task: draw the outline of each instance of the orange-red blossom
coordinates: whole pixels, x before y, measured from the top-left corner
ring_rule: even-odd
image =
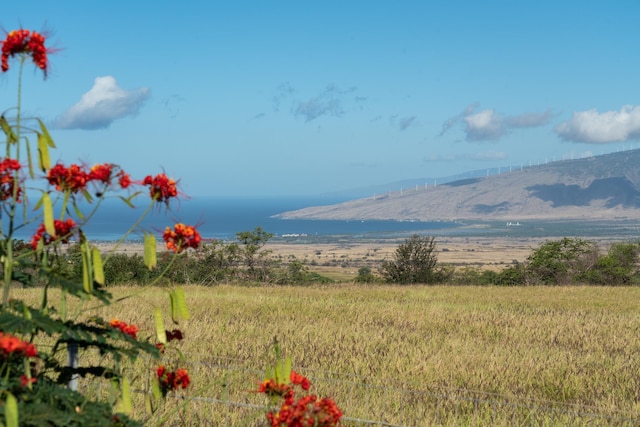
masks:
[[[0,201],[4,201],[14,196],[13,195],[15,182],[15,172],[21,170],[21,165],[16,159],[6,158],[0,162]],[[18,186],[16,190],[16,201],[20,202],[20,197],[23,190]]]
[[[32,238],[31,245],[34,250],[37,249],[39,241],[44,238],[44,244],[46,245],[54,241],[59,240],[63,243],[67,243],[69,240],[76,225],[72,219],[68,218],[66,221],[54,220],[55,236],[50,236],[47,232],[44,223],[41,224]]]
[[[182,368],[178,369],[174,372],[167,369],[164,365],[160,365],[156,371],[159,383],[163,396],[166,396],[167,392],[172,390],[176,390],[180,388],[185,389],[188,387],[191,381],[186,369]]]
[[[163,172],[153,177],[150,175],[146,176],[142,182],[142,184],[149,187],[149,193],[151,198],[159,203],[163,203],[168,204],[169,199],[177,197],[178,193],[175,180],[168,178]]]
[[[284,399],[278,412],[270,411],[267,414],[267,418],[270,423],[271,427],[283,427],[314,426],[333,427],[338,426],[341,418],[343,414],[334,401],[329,398],[318,399],[315,395],[306,395],[295,401],[295,394],[294,385],[298,385],[305,391],[309,389],[311,384],[307,378],[293,370],[290,375],[290,384],[279,384],[273,379],[266,379],[259,387],[258,392],[264,393],[270,396],[279,396]]]
[[[31,343],[22,340],[17,337],[10,334],[6,334],[0,330],[0,357],[5,359],[13,355],[28,357],[37,357],[38,353],[36,347]]]
[[[112,179],[117,178],[121,188],[127,188],[132,183],[129,175],[115,165],[108,163],[94,165],[88,172],[84,166],[73,164],[67,167],[64,164],[58,163],[49,170],[47,174],[47,181],[59,191],[69,191],[72,193],[77,193],[85,190],[88,183],[94,181],[107,185],[111,184]]]
[[[138,328],[135,325],[126,323],[117,319],[110,320],[110,326],[119,330],[135,339],[137,339]]]
[[[9,70],[9,58],[14,56],[23,54],[30,55],[37,67],[44,71],[45,78],[47,73],[48,63],[47,54],[52,51],[45,47],[45,37],[39,32],[22,29],[10,31],[2,42],[1,57],[1,68],[3,73]]]
[[[170,227],[166,227],[163,238],[165,240],[167,249],[179,254],[184,250],[190,247],[196,249],[199,247],[202,239],[200,233],[193,226],[185,225],[181,223],[176,223],[172,231]]]

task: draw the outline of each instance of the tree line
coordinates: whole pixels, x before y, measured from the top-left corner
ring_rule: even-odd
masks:
[[[437,245],[434,237],[414,234],[399,245],[390,260],[382,261],[376,271],[368,266],[359,268],[355,281],[359,283],[487,285],[510,286],[535,285],[567,285],[578,284],[601,285],[640,285],[640,242],[615,242],[604,253],[594,241],[568,237],[544,242],[534,249],[524,262],[513,264],[499,271],[470,267],[456,268],[449,264],[439,262]],[[167,252],[159,253],[157,269],[149,270],[145,265],[143,256],[138,254],[117,253],[109,255],[104,262],[105,286],[128,284],[141,285],[160,284],[190,284],[213,285],[223,283],[266,284],[306,284],[329,283],[333,280],[310,270],[307,264],[295,259],[284,262],[275,258],[265,245],[274,235],[258,227],[253,230],[236,233],[236,242],[212,241],[196,251],[185,252],[175,259]],[[71,245],[65,252],[57,254],[52,268],[71,280],[82,276],[82,256],[79,245]],[[16,251],[28,250],[28,244],[16,240]]]
[[[602,251],[596,242],[578,238],[565,237],[561,239],[546,241],[533,250],[524,263],[517,263],[500,271],[484,270],[476,268],[465,268],[457,270],[449,265],[438,263],[436,245],[433,237],[414,235],[401,244],[397,249],[392,260],[382,263],[380,279],[384,282],[401,284],[418,283],[432,284],[438,283],[515,286],[524,285],[569,285],[576,284],[599,285],[640,285],[640,242],[617,242],[612,244],[606,252]],[[357,280],[366,282],[375,278],[370,271],[361,270]]]

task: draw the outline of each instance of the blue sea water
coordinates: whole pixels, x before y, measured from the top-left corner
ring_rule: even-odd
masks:
[[[134,241],[142,239],[142,230],[160,235],[165,228],[179,222],[196,226],[203,237],[223,240],[234,239],[237,232],[254,230],[257,226],[276,236],[291,235],[324,236],[337,235],[358,236],[451,228],[455,228],[458,224],[442,222],[359,221],[325,220],[288,220],[272,218],[275,214],[306,207],[337,203],[345,200],[324,198],[280,197],[278,198],[194,198],[173,203],[170,209],[156,207],[145,217],[137,231],[131,234],[127,239]],[[104,201],[100,208],[83,229],[88,238],[95,241],[114,241],[119,239],[140,216],[146,208],[141,201],[135,209],[129,207],[118,199]],[[34,233],[35,225],[21,230],[16,234],[17,238],[27,239]]]

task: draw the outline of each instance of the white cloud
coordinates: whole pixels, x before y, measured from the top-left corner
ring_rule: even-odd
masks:
[[[547,124],[553,116],[551,111],[525,113],[520,115],[512,116],[504,116],[491,109],[487,109],[476,112],[478,105],[474,104],[469,106],[461,113],[445,121],[442,126],[440,136],[456,125],[461,123],[467,141],[497,140],[505,135],[515,129],[541,126]]]
[[[468,115],[463,118],[465,125],[464,129],[467,136],[467,140],[486,140],[499,139],[504,134],[506,130],[504,126],[502,118],[493,110],[484,110],[477,113]]]
[[[640,136],[640,106],[625,105],[618,111],[608,111],[600,113],[593,109],[585,111],[573,113],[571,119],[565,122],[558,124],[555,128],[556,133],[563,139],[567,141],[599,144],[604,143],[621,142],[638,139]]]
[[[144,103],[150,96],[149,88],[142,88],[130,91],[124,90],[118,86],[114,77],[109,76],[95,78],[93,87],[81,97],[80,101],[64,112],[54,123],[55,127],[66,129],[80,129],[91,130],[109,127],[114,120],[137,114]]]

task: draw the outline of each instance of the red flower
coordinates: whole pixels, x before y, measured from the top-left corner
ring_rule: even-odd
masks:
[[[30,55],[37,67],[42,69],[46,78],[48,64],[47,55],[51,50],[45,47],[45,37],[41,34],[35,31],[21,29],[9,32],[6,36],[6,40],[2,41],[1,58],[1,68],[3,72],[8,71],[9,67],[8,59],[16,55]]]
[[[297,385],[299,385],[302,389],[306,391],[309,390],[311,384],[309,380],[307,378],[300,374],[294,371],[291,371],[290,378],[291,383]]]
[[[73,193],[84,190],[89,179],[89,174],[83,170],[81,166],[74,164],[70,165],[68,168],[61,164],[57,164],[49,170],[47,175],[47,179],[50,185],[54,185],[57,191],[69,191]]]
[[[267,414],[267,418],[272,427],[279,427],[284,426],[291,427],[314,426],[333,427],[338,426],[341,418],[343,414],[332,399],[326,398],[319,399],[314,395],[307,395],[302,397],[295,401],[294,390],[293,385],[298,385],[304,390],[308,390],[311,384],[307,378],[295,371],[291,371],[290,378],[291,385],[287,384],[277,384],[274,379],[266,379],[260,386],[258,392],[264,393],[269,396],[279,396],[283,398],[283,401],[278,412],[270,411]]]
[[[36,382],[36,378],[29,378],[25,375],[24,374],[20,376],[20,383],[22,388],[27,387],[27,386]]]
[[[32,238],[31,245],[34,250],[37,249],[39,241],[44,237],[44,244],[46,245],[54,241],[59,240],[63,243],[67,243],[71,237],[72,231],[76,226],[75,222],[70,218],[65,221],[58,220],[54,220],[55,235],[51,236],[47,234],[44,224],[41,224]]]
[[[292,390],[290,386],[286,384],[279,384],[273,379],[265,379],[260,385],[258,391],[259,393],[263,393],[269,396],[278,396],[285,397]]]
[[[0,201],[4,201],[14,196],[13,195],[15,182],[15,172],[21,169],[20,163],[14,159],[6,158],[0,162]],[[16,193],[16,201],[19,202],[22,189],[18,186]]]
[[[150,197],[155,201],[160,203],[163,202],[167,205],[170,198],[177,197],[178,193],[175,180],[168,178],[163,172],[153,177],[149,175],[145,177],[142,183],[145,185],[149,186]]]
[[[175,252],[176,253],[180,253],[185,249],[190,247],[196,249],[198,248],[202,240],[199,232],[192,226],[189,226],[179,223],[174,226],[174,231],[169,227],[167,227],[163,235],[163,239],[165,240],[167,249]]]
[[[9,334],[6,334],[0,331],[0,357],[7,358],[13,355],[17,355],[27,357],[37,357],[38,353],[34,344],[21,340],[17,337]]]
[[[113,167],[113,165],[108,163],[102,164],[97,164],[92,167],[88,175],[88,180],[96,180],[101,182],[105,184],[110,184]]]
[[[185,389],[189,386],[190,382],[190,378],[186,370],[187,369],[180,368],[182,369],[178,369],[175,373],[174,388],[176,389],[179,387]]]
[[[138,329],[135,325],[131,324],[128,324],[117,319],[113,319],[110,323],[110,326],[114,328],[118,329],[125,334],[129,335],[130,336],[135,339],[137,339],[137,335]]]
[[[120,170],[116,176],[118,177],[118,183],[122,189],[126,189],[130,186],[132,182],[130,176],[122,170]]]
[[[167,369],[164,365],[160,365],[156,371],[159,384],[164,397],[170,390],[176,390],[180,388],[185,389],[190,385],[190,378],[186,369],[182,368],[178,369],[174,372]]]

